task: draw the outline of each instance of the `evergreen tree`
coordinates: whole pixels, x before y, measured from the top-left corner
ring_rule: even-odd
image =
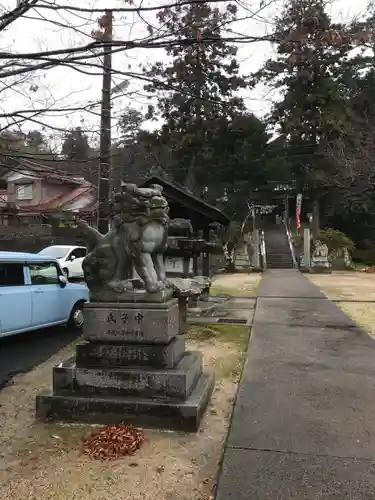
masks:
[[[30,130],[26,136],[25,141],[27,146],[39,148],[43,149],[46,145],[46,141],[42,133],[38,130]]]
[[[83,133],[81,127],[76,127],[78,128],[73,129],[66,134],[62,146],[62,154],[68,159],[81,161],[86,160],[90,158],[90,148],[87,135]]]
[[[233,116],[230,121],[224,117],[218,118],[216,126],[207,132],[203,152],[205,160],[205,170],[202,174],[207,191],[208,201],[213,202],[225,193],[228,200],[225,207],[228,213],[241,214],[247,207],[250,190],[264,185],[267,180],[267,144],[269,137],[266,131],[266,124],[250,113],[241,113]]]
[[[323,153],[326,144],[337,140],[343,133],[349,122],[348,100],[351,86],[347,84],[347,77],[351,78],[348,54],[352,46],[352,39],[342,25],[334,24],[326,12],[324,0],[288,0],[282,13],[276,22],[277,56],[276,60],[270,59],[255,76],[254,82],[265,81],[273,87],[283,90],[283,99],[274,105],[270,117],[270,123],[278,126],[279,132],[287,138],[289,153],[289,164],[292,174],[301,186],[308,186],[313,190],[315,215],[315,232],[318,232],[318,211],[317,198],[318,188],[332,182],[332,172],[330,163]]]
[[[135,109],[128,106],[123,111],[121,115],[118,123],[118,127],[120,134],[120,139],[118,142],[118,146],[125,145],[129,145],[137,140],[137,136],[139,133],[142,124],[144,120],[142,113],[138,110]]]
[[[183,5],[166,9],[159,14],[159,21],[175,40],[181,40],[181,44],[170,45],[166,50],[170,63],[158,62],[145,72],[146,76],[154,81],[145,88],[151,93],[157,93],[158,99],[157,114],[165,121],[160,133],[160,141],[162,145],[169,144],[174,154],[173,175],[178,182],[185,183],[192,189],[203,182],[206,166],[203,151],[207,135],[212,134],[212,130],[216,126],[218,117],[230,117],[244,109],[243,100],[232,94],[246,84],[239,74],[239,64],[235,57],[237,49],[223,40],[221,36],[222,25],[236,18],[236,6],[229,3],[224,12],[204,1],[190,5]]]

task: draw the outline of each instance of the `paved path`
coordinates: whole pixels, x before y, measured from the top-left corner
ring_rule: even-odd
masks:
[[[77,334],[63,327],[53,328],[29,332],[10,337],[0,338],[0,390],[5,386],[12,377],[18,373],[23,373],[32,369],[49,358],[77,338]]]
[[[217,500],[358,500],[375,499],[375,341],[362,331],[297,270],[267,271],[262,280],[253,325],[248,358],[240,386],[224,457],[223,468],[218,485]]]

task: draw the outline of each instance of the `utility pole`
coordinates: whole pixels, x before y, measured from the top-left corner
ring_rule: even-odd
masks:
[[[112,175],[111,160],[111,84],[112,62],[112,48],[110,43],[113,36],[113,12],[110,10],[106,10],[104,15],[99,21],[99,25],[101,29],[101,40],[106,43],[103,50],[103,75],[100,132],[100,160],[98,172],[98,198],[97,221],[98,230],[103,234],[107,234],[109,227],[109,204],[112,198],[112,188],[110,180]]]
[[[195,10],[195,27],[196,49],[195,83],[195,115],[196,127],[199,131],[202,121],[202,77],[201,54],[201,50],[202,46],[201,42],[202,38],[202,4],[205,0],[201,0],[193,7]],[[200,157],[195,150],[195,154],[194,154],[191,155],[191,161],[189,166],[185,183],[187,188],[193,192],[196,184],[195,173],[197,165],[197,161]],[[197,148],[196,144],[194,148]]]

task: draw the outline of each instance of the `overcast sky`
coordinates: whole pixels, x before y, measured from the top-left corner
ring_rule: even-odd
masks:
[[[60,135],[62,130],[79,125],[88,130],[92,138],[97,138],[99,129],[98,106],[92,108],[91,112],[52,113],[54,108],[79,107],[100,102],[101,77],[99,68],[90,70],[100,74],[92,76],[85,75],[66,67],[59,67],[47,71],[35,73],[33,80],[14,87],[1,93],[0,109],[6,112],[22,109],[32,109],[48,107],[51,111],[46,115],[35,116],[36,120],[46,124],[44,131],[52,138]],[[90,33],[95,26],[99,13],[86,13],[78,15],[62,11],[54,12],[44,9],[31,11],[27,17],[16,21],[1,38],[1,51],[14,53],[31,52],[80,46],[91,42]],[[148,35],[144,19],[155,24],[154,14],[142,14],[143,20],[136,14],[117,14],[114,23],[114,38],[120,40],[142,39]],[[158,49],[138,49],[119,53],[113,56],[113,66],[115,70],[126,71],[139,71],[138,64],[145,64],[165,58],[163,51]],[[238,57],[241,63],[241,72],[248,74],[258,69],[263,62],[275,52],[269,44],[256,42],[239,46]],[[283,2],[279,0],[275,4],[261,12],[255,19],[241,21],[232,26],[233,32],[255,36],[262,36],[272,31],[272,17]],[[145,110],[149,102],[142,91],[142,82],[131,79],[130,86],[125,95],[117,94],[113,100],[113,125],[116,125],[121,108],[128,105]],[[363,13],[368,0],[334,0],[330,8],[331,14],[334,20],[347,21]],[[268,88],[260,87],[252,91],[247,91],[244,95],[248,109],[260,116],[264,115],[269,109],[271,101],[277,98]],[[82,7],[113,8],[130,5],[118,0],[57,0],[57,3]],[[171,0],[134,0],[133,6],[141,2],[142,6],[171,3]],[[243,0],[253,12],[259,7],[259,0]],[[2,4],[4,8],[14,8],[17,0],[3,0]],[[24,130],[38,128],[38,123],[21,124]],[[113,79],[114,86],[121,82],[125,77],[114,74]],[[38,90],[34,92],[29,89],[33,84],[38,86]],[[0,85],[4,86],[9,85],[10,81],[1,81]],[[244,10],[241,15],[249,15]]]

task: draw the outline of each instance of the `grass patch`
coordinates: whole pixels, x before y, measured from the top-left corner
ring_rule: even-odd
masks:
[[[210,296],[215,297],[229,297],[227,298],[234,296],[233,293],[233,291],[229,291],[221,287],[213,286],[211,286],[210,289]]]
[[[215,376],[217,380],[227,379],[234,380],[238,380],[242,370],[246,357],[246,352],[250,334],[250,330],[249,326],[241,325],[191,325],[186,335],[188,340],[198,342],[217,341],[217,346],[223,346],[221,355],[216,358],[214,366]],[[227,347],[222,344],[229,344]],[[202,349],[204,355],[204,345]]]
[[[242,350],[246,350],[250,333],[250,327],[247,325],[191,325],[188,330],[186,336],[187,340],[200,341],[204,341],[212,339],[227,343],[232,343],[236,345],[236,347]]]
[[[247,285],[245,289],[237,288],[230,288],[214,285],[210,289],[210,296],[215,297],[223,297],[227,298],[236,297],[240,297],[244,298],[249,297],[256,297],[258,292],[258,285],[251,286]]]
[[[86,342],[83,337],[83,335],[80,335],[80,336],[73,341],[72,340],[71,347],[74,348],[78,345],[77,344],[83,343],[87,343]]]
[[[364,263],[360,262],[354,262],[354,271],[361,271],[367,268],[372,266],[370,266]]]

